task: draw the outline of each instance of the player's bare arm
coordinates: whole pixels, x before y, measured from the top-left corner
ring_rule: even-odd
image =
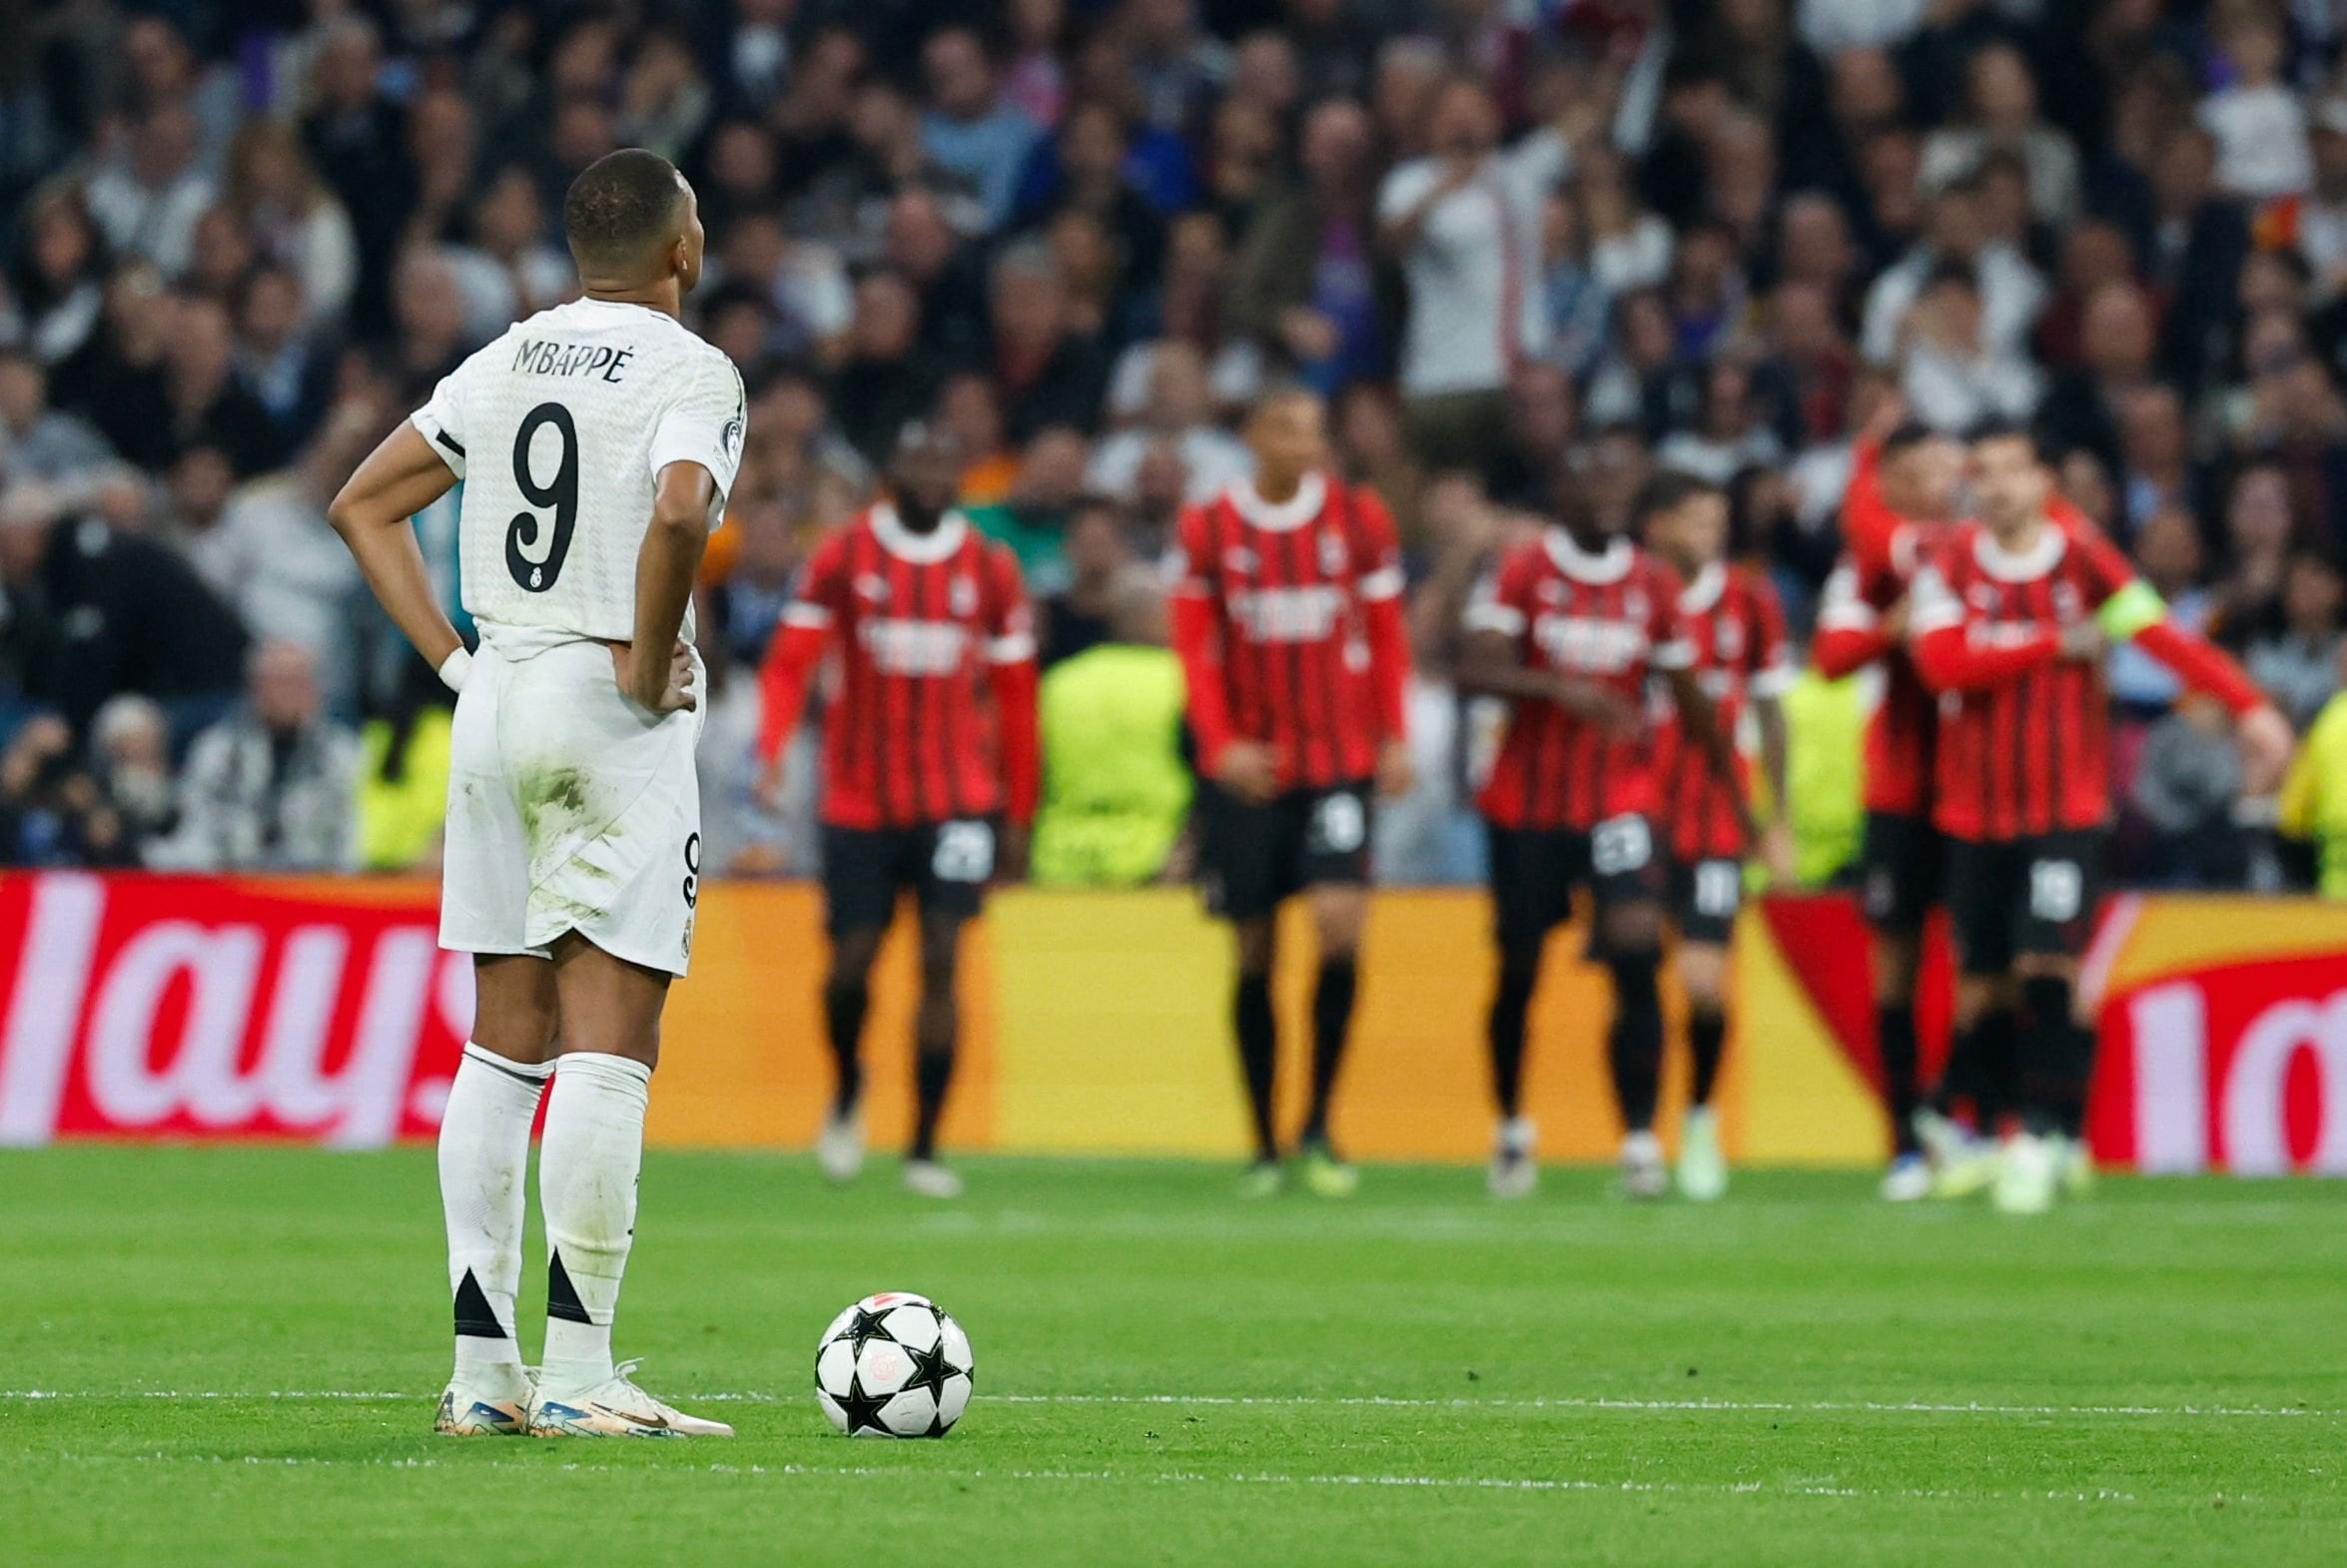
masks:
[[[631,643],[612,646],[615,675],[623,692],[642,707],[659,714],[695,707],[697,699],[691,689],[692,660],[679,635],[706,543],[708,513],[715,496],[715,479],[703,465],[679,460],[663,466],[656,483],[652,517],[639,552],[636,579],[634,634]]]
[[[452,673],[448,663],[463,645],[434,593],[409,519],[452,487],[456,476],[412,423],[401,422],[365,459],[329,505],[328,519],[353,553],[371,590],[412,645],[452,686],[461,680],[461,659]]]
[[[1696,671],[1692,668],[1665,670],[1681,730],[1702,749],[1716,777],[1726,782],[1737,815],[1739,828],[1747,844],[1757,842],[1759,835],[1741,782],[1733,740],[1720,723],[1715,706],[1703,691]]]
[[[1519,659],[1514,638],[1502,631],[1480,630],[1470,632],[1462,648],[1456,683],[1464,695],[1551,702],[1578,719],[1598,726],[1613,738],[1628,738],[1638,731],[1640,720],[1635,706],[1620,694],[1593,680],[1530,668]]]

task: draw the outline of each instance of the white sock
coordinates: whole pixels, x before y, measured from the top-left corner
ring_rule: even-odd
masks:
[[[437,1143],[437,1166],[447,1238],[449,1283],[455,1314],[455,1375],[461,1381],[520,1384],[522,1361],[515,1332],[515,1301],[521,1270],[530,1129],[552,1066],[517,1063],[467,1043],[448,1093]]]
[[[630,1059],[608,1054],[570,1053],[557,1058],[540,1159],[540,1185],[549,1251],[548,1321],[541,1384],[556,1393],[581,1393],[612,1375],[611,1324],[632,1236],[650,1068]]]

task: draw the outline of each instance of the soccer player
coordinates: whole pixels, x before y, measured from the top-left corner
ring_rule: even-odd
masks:
[[[1697,1201],[1715,1200],[1727,1189],[1727,1168],[1712,1102],[1725,1045],[1730,944],[1741,902],[1750,788],[1740,757],[1737,777],[1722,777],[1709,754],[1672,721],[1658,732],[1659,814],[1669,840],[1672,916],[1679,938],[1673,961],[1688,1004],[1687,1030],[1692,1066],[1690,1102],[1681,1130],[1676,1184],[1683,1194]],[[1732,738],[1748,708],[1754,715],[1775,815],[1757,846],[1773,878],[1788,884],[1794,875],[1792,838],[1785,814],[1788,744],[1781,700],[1794,678],[1785,616],[1777,591],[1764,575],[1728,564],[1729,508],[1724,491],[1702,479],[1669,470],[1651,481],[1640,508],[1648,545],[1686,583],[1678,604],[1694,654],[1696,679],[1713,706],[1718,728]]]
[[[888,472],[893,495],[824,540],[804,569],[761,672],[764,707],[759,743],[766,799],[780,793],[782,756],[825,652],[836,650],[837,679],[825,721],[821,805],[824,888],[832,953],[822,1001],[836,1070],[835,1095],[818,1142],[818,1163],[834,1181],[857,1176],[863,1157],[860,1048],[869,999],[869,975],[902,893],[913,895],[919,921],[921,988],[915,1034],[916,1120],[902,1179],[917,1194],[950,1199],[962,1191],[961,1177],[938,1159],[937,1133],[956,1063],[958,953],[964,924],[978,913],[989,882],[1019,876],[1038,794],[1036,645],[1017,560],[952,506],[966,454],[945,426],[923,423],[900,433]]]
[[[1972,438],[1971,464],[1978,519],[1950,533],[1916,576],[1909,628],[1917,671],[1944,700],[1934,816],[1950,842],[1947,894],[1958,952],[1956,1031],[1972,1032],[1995,1003],[2017,1008],[2020,1020],[2019,1128],[2001,1149],[1992,1197],[2003,1212],[2038,1213],[2086,1169],[2080,1144],[2094,1040],[2074,1000],[2076,958],[2095,912],[2097,874],[2110,811],[2108,705],[2101,668],[2106,641],[2132,641],[2234,714],[2252,790],[2271,791],[2289,757],[2290,728],[2230,659],[2168,620],[2159,597],[2091,525],[2048,516],[2051,476],[2027,430],[1990,424]]]
[[[441,945],[476,955],[477,1019],[447,1097],[437,1149],[455,1326],[455,1365],[435,1426],[449,1434],[731,1436],[731,1427],[685,1414],[643,1391],[611,1357],[611,1323],[634,1231],[643,1123],[667,987],[687,969],[699,872],[699,812],[694,767],[702,668],[692,648],[691,584],[740,459],[746,411],[741,381],[727,358],[680,325],[681,300],[701,276],[704,236],[692,190],[664,158],[631,148],[596,161],[568,189],[563,222],[585,298],[534,315],[461,363],[354,473],[329,512],[389,615],[457,693],[440,923]],[[522,1368],[514,1320],[531,1125],[549,1080],[539,1181],[549,1256],[544,1361],[533,1386]],[[468,654],[433,595],[408,517],[458,483],[463,605],[480,627],[480,649]]]
[[[1753,837],[1731,747],[1697,681],[1676,572],[1618,531],[1623,522],[1575,504],[1571,520],[1503,553],[1468,605],[1459,683],[1462,691],[1508,700],[1507,731],[1478,805],[1488,824],[1498,963],[1488,1035],[1499,1122],[1488,1182],[1495,1196],[1522,1197],[1536,1186],[1535,1129],[1519,1105],[1527,1020],[1548,935],[1570,916],[1574,891],[1586,888],[1594,905],[1589,951],[1610,969],[1615,999],[1608,1050],[1623,1123],[1621,1190],[1634,1198],[1661,1196],[1670,1182],[1654,1128],[1664,1028],[1658,979],[1665,877],[1650,823],[1658,802],[1646,692],[1653,675],[1666,678],[1686,743],[1704,756],[1727,789],[1741,844]]]
[[[1186,679],[1188,721],[1199,753],[1201,862],[1209,909],[1233,925],[1237,973],[1232,1006],[1237,1047],[1252,1117],[1255,1153],[1241,1189],[1251,1196],[1275,1192],[1283,1180],[1273,1114],[1276,1029],[1271,996],[1276,910],[1298,892],[1309,898],[1321,960],[1312,1005],[1311,1092],[1298,1146],[1305,1185],[1322,1196],[1345,1196],[1357,1180],[1330,1141],[1329,1111],[1355,1006],[1357,954],[1366,920],[1371,791],[1396,795],[1410,786],[1403,703],[1408,666],[1398,545],[1391,518],[1374,493],[1325,471],[1324,405],[1310,391],[1283,388],[1258,400],[1245,426],[1256,474],[1181,515],[1172,557],[1171,630]]]
[[[1950,1069],[1932,1109],[1923,1107],[1914,1003],[1927,915],[1938,901],[1946,854],[1931,813],[1939,702],[1918,676],[1905,641],[1913,574],[1954,524],[1955,498],[1965,460],[1962,445],[1905,417],[1896,402],[1887,404],[1861,439],[1844,509],[1845,554],[1828,582],[1811,651],[1820,673],[1839,679],[1876,662],[1883,668],[1883,691],[1869,726],[1865,767],[1866,822],[1861,854],[1863,904],[1871,930],[1876,1023],[1895,1153],[1881,1188],[1886,1199],[1909,1202],[1932,1194],[1936,1168],[1953,1192],[1994,1172],[1948,1114],[1950,1093],[1960,1092],[1972,1102],[1984,1132],[1992,1119],[1997,1086],[2009,1078],[2010,1020],[1993,1013]]]

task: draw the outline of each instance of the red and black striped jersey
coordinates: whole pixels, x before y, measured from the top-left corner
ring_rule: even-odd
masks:
[[[2100,533],[2047,522],[2026,550],[2006,550],[1981,524],[1965,523],[1952,527],[1915,576],[1910,631],[1916,639],[1961,637],[1961,649],[1992,656],[2005,649],[2017,656],[2014,669],[1943,692],[1936,768],[1935,819],[1944,832],[1968,840],[2008,840],[2052,831],[2102,826],[2110,816],[2108,703],[2101,660],[2054,657],[2049,650],[2064,628],[2086,619],[2135,578],[2127,560]]]
[[[1715,562],[1686,585],[1679,602],[1699,681],[1725,734],[1736,735],[1749,700],[1782,698],[1795,677],[1785,613],[1774,585],[1762,574]],[[1686,743],[1674,705],[1665,705],[1657,735],[1657,768],[1660,826],[1675,856],[1683,860],[1741,856],[1745,849],[1736,788],[1749,792],[1749,766],[1742,767],[1737,787],[1720,778],[1703,746]]]
[[[833,653],[831,698],[824,721],[822,817],[828,824],[863,829],[920,825],[993,813],[1006,807],[1001,746],[1015,716],[996,714],[989,676],[999,667],[1030,662],[1036,654],[1027,599],[1016,557],[953,511],[926,535],[907,528],[892,507],[882,502],[824,539],[810,559],[783,617],[783,636],[797,629],[821,632]],[[770,756],[788,735],[777,733],[760,743]],[[769,719],[786,725],[796,711]]]
[[[1652,672],[1688,668],[1695,659],[1680,609],[1681,583],[1668,566],[1622,537],[1595,553],[1582,549],[1563,528],[1550,526],[1540,537],[1508,550],[1479,584],[1464,618],[1469,631],[1501,633],[1515,643],[1522,666],[1610,687],[1647,719],[1646,693]],[[1549,700],[1512,698],[1504,737],[1477,804],[1500,827],[1588,829],[1611,816],[1656,808],[1654,739],[1651,726],[1628,738],[1615,738]]]
[[[1383,692],[1371,667],[1407,657],[1401,648],[1380,651],[1373,609],[1395,610],[1404,585],[1396,531],[1384,504],[1367,488],[1314,472],[1287,501],[1272,503],[1242,479],[1213,500],[1183,511],[1169,566],[1176,642],[1193,685],[1211,681],[1215,690],[1190,693],[1190,714],[1207,770],[1230,739],[1266,744],[1273,750],[1281,789],[1320,788],[1370,777],[1382,739],[1395,737],[1402,669],[1385,669]]]
[[[1923,816],[1930,812],[1939,726],[1938,699],[1924,684],[1903,641],[1886,633],[1882,621],[1908,596],[1916,571],[1954,525],[1895,518],[1873,540],[1853,543],[1827,582],[1812,652],[1821,670],[1836,678],[1877,660],[1884,666],[1884,687],[1868,728],[1864,798],[1868,811]]]

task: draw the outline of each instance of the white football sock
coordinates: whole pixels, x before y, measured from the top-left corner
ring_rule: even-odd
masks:
[[[521,1272],[529,1138],[542,1089],[552,1072],[551,1064],[521,1064],[467,1043],[448,1093],[438,1137],[437,1166],[447,1237],[449,1284],[455,1307],[455,1375],[460,1381],[520,1384],[522,1362],[515,1329],[515,1300]]]
[[[542,1385],[555,1393],[580,1393],[606,1380],[612,1374],[611,1324],[632,1236],[650,1069],[634,1060],[610,1054],[570,1053],[557,1058],[540,1159],[540,1185],[549,1251],[549,1298]]]

